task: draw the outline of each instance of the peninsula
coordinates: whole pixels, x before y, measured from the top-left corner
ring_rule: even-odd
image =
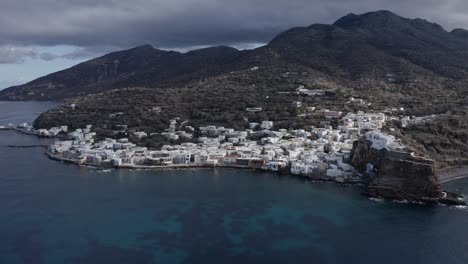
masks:
[[[405,117],[400,118],[382,113],[366,113],[361,111],[344,115],[330,111],[321,111],[324,120],[337,119],[339,125],[335,128],[328,126],[320,128],[286,130],[286,129],[273,130],[274,124],[271,120],[259,123],[250,123],[248,129],[239,131],[231,128],[208,126],[195,128],[178,119],[171,120],[170,125],[161,135],[173,140],[184,139],[186,143],[165,145],[158,150],[150,149],[136,145],[127,138],[107,138],[99,140],[91,125],[69,132],[67,126],[36,130],[30,125],[24,123],[15,128],[19,131],[43,136],[68,138],[68,140],[60,140],[49,146],[47,153],[50,158],[82,165],[110,168],[154,169],[173,168],[222,167],[252,169],[285,173],[310,179],[343,183],[364,183],[369,196],[403,201],[457,205],[466,204],[461,196],[443,191],[437,178],[433,161],[415,156],[412,148],[403,144],[390,133],[395,130],[387,125],[396,121],[409,120]],[[149,136],[145,131],[131,132],[133,137],[141,139]],[[129,133],[124,125],[119,131],[114,131],[116,135]],[[425,119],[409,119],[413,122],[423,122]]]
[[[445,168],[457,168],[457,177],[465,174],[461,169],[468,164],[468,40],[463,29],[447,31],[439,25],[422,19],[408,19],[384,10],[357,15],[349,14],[328,25],[321,24],[292,28],[279,34],[265,45],[251,50],[240,50],[224,46],[204,48],[183,53],[162,50],[146,45],[111,53],[29,82],[0,91],[0,100],[64,100],[63,104],[40,115],[32,124],[23,124],[20,131],[48,136],[67,136],[70,140],[60,141],[50,147],[49,157],[95,166],[137,168],[224,166],[286,172],[312,178],[345,182],[366,182],[368,195],[385,198],[423,202],[463,203],[458,197],[442,191],[436,172]],[[451,178],[444,169],[443,182]]]

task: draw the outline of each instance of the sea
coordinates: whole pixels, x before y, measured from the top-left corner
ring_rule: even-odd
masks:
[[[292,177],[270,173],[230,169],[132,170],[105,170],[48,160],[43,148],[12,148],[8,145],[43,145],[53,141],[10,131],[0,131],[0,263],[113,263],[217,263],[358,263],[362,264],[389,263],[457,263],[468,264],[468,209],[464,207],[428,206],[370,199],[363,195],[360,187],[307,181]],[[53,102],[0,102],[0,124],[31,122],[42,112],[58,104]],[[458,180],[443,186],[449,190],[468,194],[468,180]]]

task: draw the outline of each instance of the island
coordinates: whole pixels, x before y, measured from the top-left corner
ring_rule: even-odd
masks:
[[[337,126],[312,127],[308,130],[304,129],[284,129],[274,130],[274,122],[250,123],[248,129],[243,130],[214,126],[193,127],[178,119],[172,119],[168,128],[160,135],[172,139],[184,138],[187,143],[163,145],[160,149],[149,149],[133,143],[126,137],[100,139],[91,125],[69,132],[67,126],[53,127],[49,129],[35,129],[29,124],[12,125],[3,128],[15,129],[25,133],[62,138],[48,147],[47,155],[52,159],[83,165],[108,168],[155,169],[215,167],[246,169],[284,173],[316,181],[328,181],[346,184],[360,184],[364,186],[365,194],[372,197],[426,204],[466,205],[462,196],[442,190],[433,160],[416,156],[413,149],[391,134],[395,130],[388,125],[397,122],[408,122],[408,118],[389,115],[382,112],[368,113],[361,111],[346,114],[325,110],[320,113],[324,120],[334,120],[338,122]],[[144,131],[131,132],[132,137],[140,139],[150,136]],[[127,127],[123,124],[114,135],[128,134]],[[413,118],[409,122],[424,122],[421,118],[417,119]]]
[[[389,11],[382,10],[358,15],[349,13],[330,24],[316,24],[288,29],[278,34],[263,46],[250,50],[241,50],[225,46],[209,47],[183,52],[162,50],[146,45],[113,52],[29,82],[0,91],[0,100],[60,100],[64,103],[41,114],[33,123],[12,127],[22,132],[62,138],[49,148],[48,153],[51,158],[89,166],[124,168],[143,168],[230,167],[282,172],[309,179],[363,184],[367,196],[421,203],[464,204],[459,196],[442,190],[440,183],[465,176],[468,163],[468,45],[465,30],[447,31],[441,26],[423,19],[404,18]]]

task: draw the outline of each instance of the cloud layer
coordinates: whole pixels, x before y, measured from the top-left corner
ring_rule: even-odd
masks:
[[[37,55],[33,48],[29,47],[25,47],[21,46],[17,47],[10,45],[0,45],[0,64],[14,64],[23,62],[26,58],[35,58]]]
[[[26,57],[32,56],[27,46],[44,46],[69,45],[78,47],[75,53],[60,56],[49,53],[40,54],[41,59],[50,60],[60,57],[92,56],[112,47],[117,48],[125,48],[143,44],[151,44],[157,47],[185,49],[196,46],[221,45],[247,46],[251,43],[264,43],[280,32],[294,26],[304,26],[315,23],[330,23],[349,12],[360,13],[383,9],[387,9],[403,16],[412,18],[419,17],[438,23],[448,29],[459,27],[468,28],[468,2],[463,0],[287,0],[170,0],[134,0],[130,1],[118,0],[2,0],[0,12],[0,63],[19,62]],[[18,46],[16,50],[10,50],[14,46]]]

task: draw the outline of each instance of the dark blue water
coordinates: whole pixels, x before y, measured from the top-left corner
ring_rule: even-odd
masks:
[[[0,125],[6,125],[10,123],[17,124],[25,122],[31,122],[41,113],[52,107],[59,105],[59,102],[37,102],[33,101],[27,102],[14,102],[0,101]]]
[[[8,131],[0,131],[0,263],[373,263],[468,263],[468,210],[442,206],[428,207],[387,202],[373,202],[361,195],[359,188],[320,183],[312,183],[268,173],[256,173],[246,170],[225,170],[219,169],[147,171],[120,170],[108,172],[48,160],[41,149],[7,149],[8,144],[37,144],[37,138]],[[26,109],[32,113],[22,117],[24,121],[33,117],[42,104],[23,103],[12,107]],[[468,193],[468,181],[452,182],[448,188]],[[9,108],[0,102],[0,121]]]

